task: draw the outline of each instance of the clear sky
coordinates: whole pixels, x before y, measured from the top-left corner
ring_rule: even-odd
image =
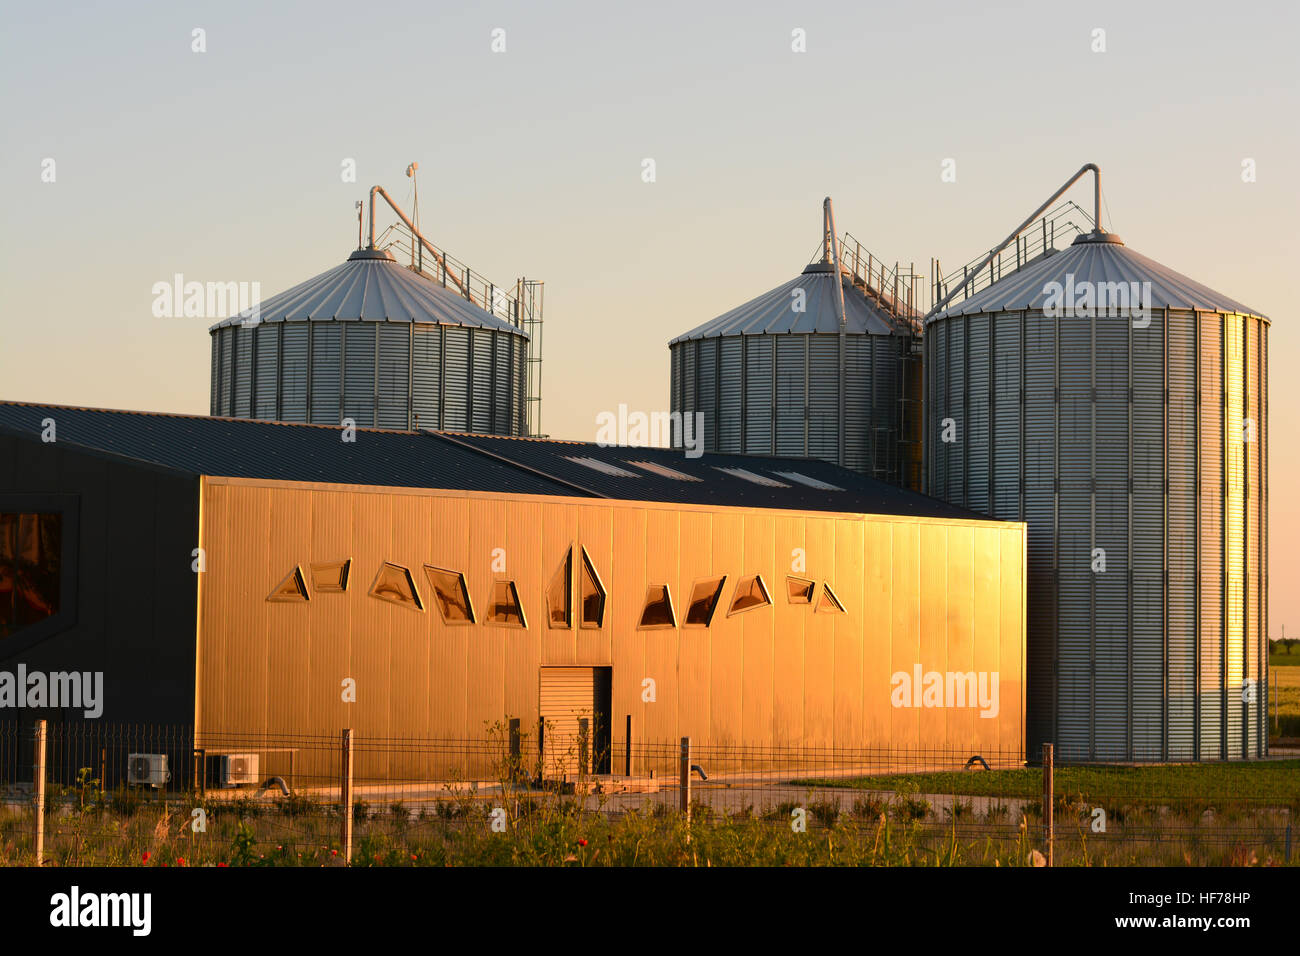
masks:
[[[593,438],[600,410],[668,408],[668,339],[796,275],[818,244],[822,196],[834,196],[839,223],[888,259],[957,265],[987,250],[1085,161],[1102,165],[1107,224],[1137,250],[1269,315],[1271,364],[1271,630],[1300,635],[1300,500],[1292,423],[1300,409],[1300,346],[1287,303],[1300,259],[1300,73],[1295,56],[1300,4],[1179,2],[607,3],[2,3],[0,18],[0,83],[4,132],[0,179],[0,398],[201,413],[208,412],[208,319],[155,319],[151,286],[178,273],[193,281],[257,281],[267,296],[340,263],[356,243],[355,203],[373,183],[407,199],[406,164],[420,162],[421,227],[437,244],[501,284],[523,275],[546,280],[543,429],[554,437]],[[955,159],[957,182],[940,182],[941,162]],[[1242,182],[1242,160],[1254,159],[1257,181]],[[643,159],[656,161],[656,182],[642,181]],[[794,30],[806,31],[806,53],[791,50]],[[194,29],[205,30],[206,52],[192,51]],[[42,182],[43,160],[54,159],[55,182]],[[356,183],[341,178],[346,159],[356,160]],[[505,53],[491,50],[496,28],[505,30]],[[1095,29],[1105,30],[1105,52],[1093,52]],[[1090,183],[1071,198],[1090,206]]]

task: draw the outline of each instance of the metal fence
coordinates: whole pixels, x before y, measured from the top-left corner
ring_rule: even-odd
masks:
[[[692,746],[689,739],[635,743],[610,735],[605,743],[502,723],[474,740],[373,737],[347,730],[331,735],[194,734],[191,727],[0,723],[0,865],[225,865],[677,863],[878,863],[1183,865],[1292,862],[1292,827],[1300,805],[1300,762],[1279,760],[1192,765],[1055,765],[1050,756],[1027,766],[1020,751],[972,754],[948,750],[858,750],[803,747]]]

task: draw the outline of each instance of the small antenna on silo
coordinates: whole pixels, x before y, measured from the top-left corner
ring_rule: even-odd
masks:
[[[364,203],[361,201],[356,201],[355,206],[357,211],[358,225],[358,249],[363,248],[363,217]]]
[[[421,234],[419,223],[418,181],[416,175],[418,168],[418,162],[411,162],[406,169],[405,173],[407,177],[412,179],[414,195],[414,208],[413,219],[416,235],[413,239],[411,252],[412,258],[412,265],[415,266],[416,251],[421,245],[419,238]],[[422,248],[421,250],[421,268],[422,266]]]

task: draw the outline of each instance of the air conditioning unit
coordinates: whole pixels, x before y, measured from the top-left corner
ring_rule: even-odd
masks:
[[[170,773],[167,768],[167,756],[163,754],[154,754],[132,753],[128,755],[128,782],[132,784],[146,785],[157,788],[163,787],[170,779]]]
[[[233,787],[243,784],[258,784],[259,757],[256,753],[227,754],[221,757],[220,778],[222,787]]]

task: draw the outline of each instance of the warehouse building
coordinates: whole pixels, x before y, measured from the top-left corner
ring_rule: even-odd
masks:
[[[549,721],[560,744],[588,725],[597,754],[619,749],[629,726],[636,741],[667,742],[688,734],[701,746],[870,748],[1020,755],[1024,738],[1024,524],[993,520],[822,461],[715,455],[692,459],[674,451],[462,433],[397,431],[3,403],[0,410],[0,580],[7,584],[0,670],[104,672],[102,720],[193,723],[196,747],[209,735],[333,734],[347,726],[368,737],[481,739],[490,723]],[[400,754],[370,754],[361,775],[436,772]],[[947,693],[930,694],[932,674],[948,681]],[[81,719],[68,709],[38,716]]]

